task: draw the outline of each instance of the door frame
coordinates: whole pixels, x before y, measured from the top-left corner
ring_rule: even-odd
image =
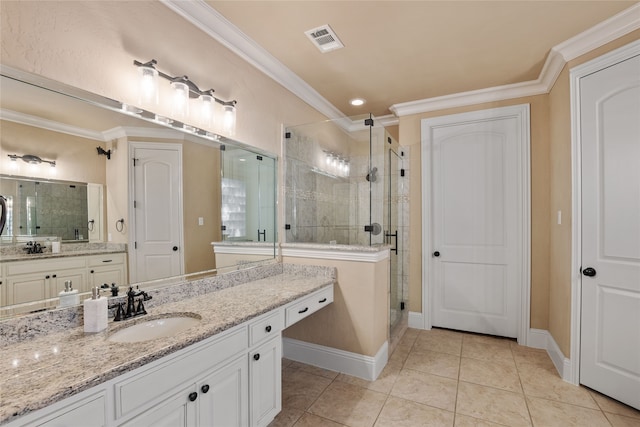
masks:
[[[572,218],[571,285],[570,367],[569,372],[563,372],[563,379],[577,386],[580,382],[581,324],[582,276],[580,272],[582,257],[581,247],[582,243],[582,199],[581,195],[582,187],[582,172],[581,157],[582,137],[580,133],[580,126],[581,78],[640,54],[640,40],[637,40],[571,69],[570,71],[571,140],[572,184]]]
[[[521,268],[519,275],[521,279],[520,300],[518,317],[517,342],[521,345],[527,345],[530,325],[530,308],[531,268],[530,264],[531,242],[530,232],[531,228],[531,222],[530,201],[531,197],[530,174],[530,104],[521,104],[511,106],[487,109],[432,118],[421,119],[421,148],[422,220],[422,317],[423,329],[432,329],[431,303],[434,291],[431,274],[433,263],[431,256],[432,251],[431,242],[431,231],[432,223],[430,202],[432,198],[431,155],[431,129],[435,127],[449,126],[455,124],[515,117],[519,121],[520,141],[517,149],[519,161],[519,177],[518,181],[519,195],[518,208],[520,213],[518,237],[521,244],[520,264]]]
[[[129,142],[129,156],[127,160],[128,164],[128,186],[129,190],[128,201],[128,213],[130,220],[129,229],[128,244],[129,274],[131,283],[138,282],[137,277],[137,263],[135,253],[136,230],[134,201],[135,193],[135,175],[133,162],[135,149],[161,149],[175,151],[178,153],[179,170],[178,185],[179,185],[178,200],[179,205],[178,209],[179,227],[179,248],[180,246],[179,256],[180,270],[184,275],[184,226],[183,217],[184,213],[183,198],[183,157],[182,152],[183,148],[182,144],[176,143],[140,142]]]

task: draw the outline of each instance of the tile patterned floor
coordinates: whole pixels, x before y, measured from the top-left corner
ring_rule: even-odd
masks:
[[[373,382],[283,359],[283,381],[282,388],[283,410],[269,427],[299,427],[336,426],[360,427],[483,426],[523,426],[560,427],[573,426],[640,427],[640,412],[586,388],[573,386],[562,381],[545,351],[522,347],[510,340],[435,329],[428,331],[408,329],[397,345],[380,377]]]

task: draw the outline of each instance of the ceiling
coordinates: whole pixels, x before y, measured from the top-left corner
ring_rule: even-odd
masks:
[[[226,1],[206,0],[209,5],[308,84],[347,117],[368,112],[381,117],[390,113],[389,107],[396,104],[498,86],[536,80],[539,76],[548,54],[553,47],[632,6],[636,1],[481,1],[244,1],[240,0]],[[303,32],[328,23],[346,47],[322,54]],[[367,102],[361,107],[350,106],[349,99],[363,97]]]

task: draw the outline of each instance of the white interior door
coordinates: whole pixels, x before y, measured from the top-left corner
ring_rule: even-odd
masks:
[[[580,131],[582,147],[582,286],[580,382],[630,405],[640,409],[640,55],[581,78],[580,83]]]
[[[461,114],[440,119],[429,127],[428,138],[430,162],[425,165],[431,178],[430,206],[425,214],[430,216],[430,241],[428,269],[430,295],[431,325],[435,326],[509,337],[518,337],[521,320],[521,296],[525,283],[522,264],[524,240],[522,236],[526,221],[523,216],[522,165],[521,156],[526,140],[521,117],[498,110]]]
[[[134,183],[134,230],[135,239],[134,243],[135,273],[133,280],[138,282],[181,275],[183,271],[182,230],[181,164],[181,146],[170,144],[132,144],[135,165],[133,169]]]

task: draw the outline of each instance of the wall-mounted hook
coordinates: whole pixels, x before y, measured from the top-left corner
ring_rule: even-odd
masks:
[[[122,217],[120,220],[116,221],[116,229],[118,232],[122,232],[124,228],[124,221],[125,221]]]

